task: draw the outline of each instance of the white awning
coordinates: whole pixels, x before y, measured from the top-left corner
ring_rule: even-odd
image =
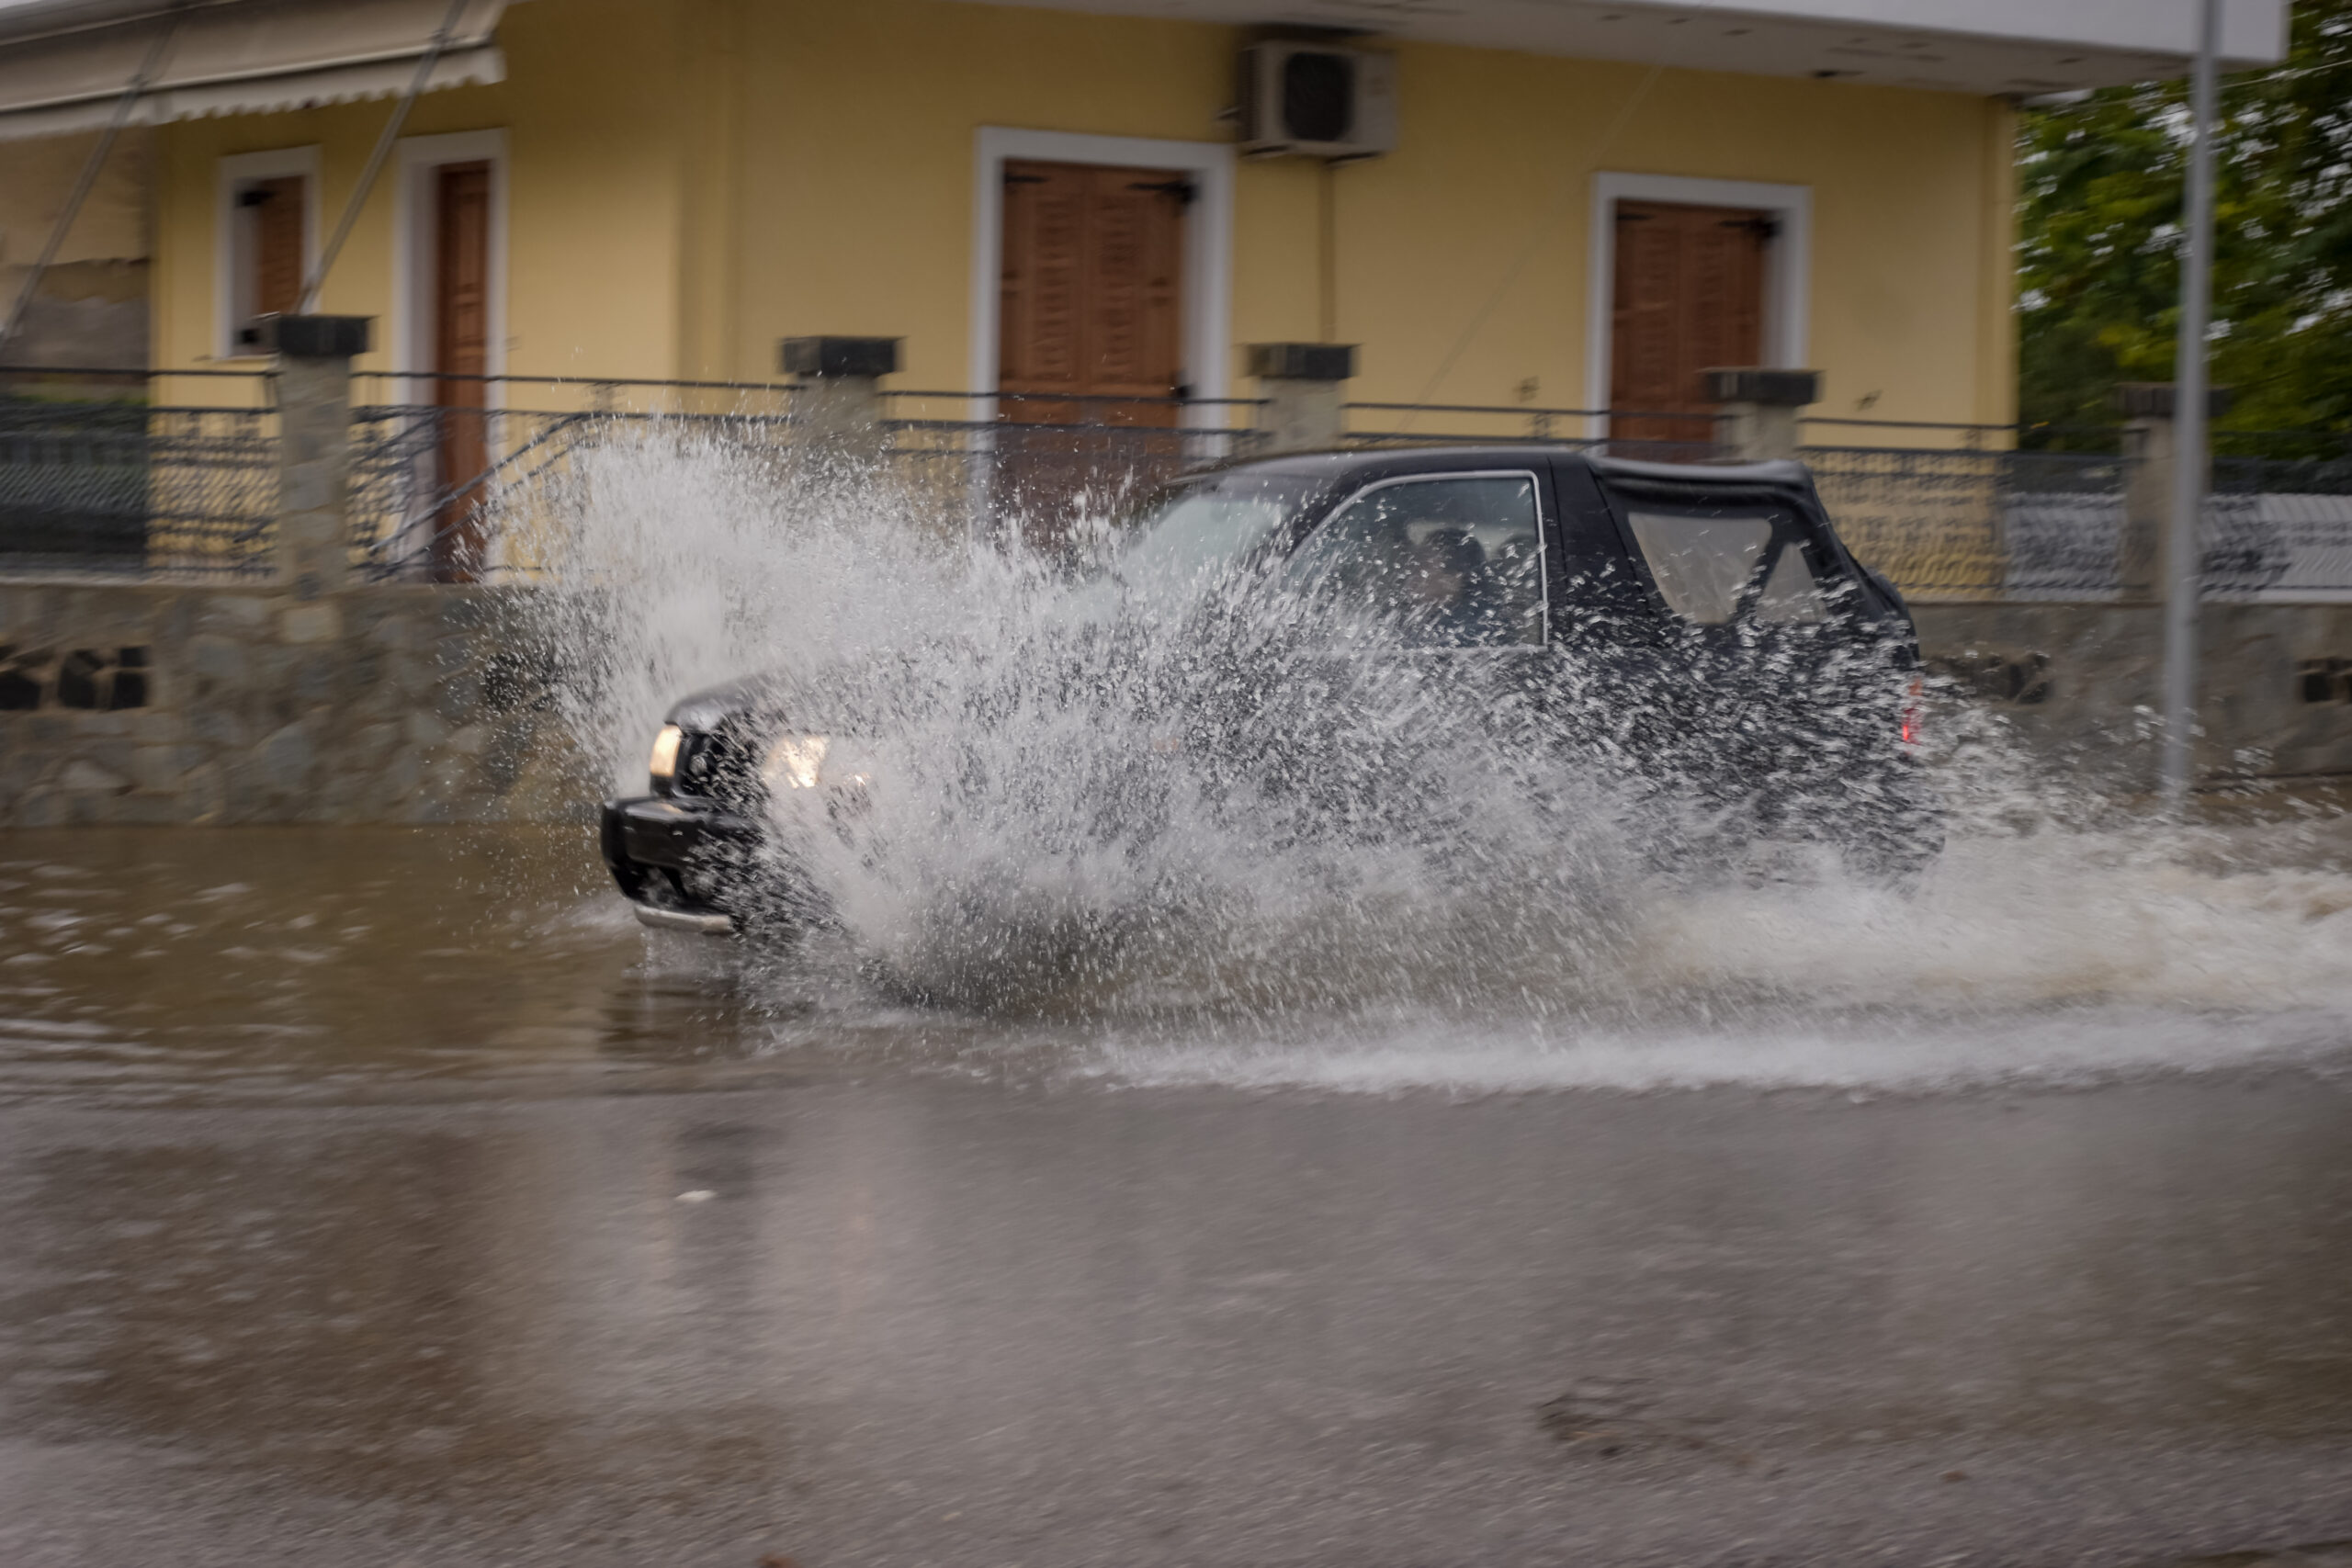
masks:
[[[155,78],[130,115],[131,124],[153,124],[208,116],[256,113],[397,96],[407,89],[421,58],[449,12],[449,0],[214,0],[169,12],[151,1],[134,7],[121,0],[84,0],[80,3],[37,3],[0,10],[0,141],[92,130],[107,122],[164,28],[178,28]],[[469,0],[427,84],[428,90],[502,81],[503,56],[492,40],[507,0]]]
[[[2196,51],[2193,0],[980,0],[984,3],[1156,17],[1233,25],[1315,24],[1407,39],[1722,72],[1836,80],[1999,96],[2019,96],[2182,75]],[[2222,65],[2232,71],[2281,62],[2288,44],[2288,0],[2233,0],[2223,8]]]

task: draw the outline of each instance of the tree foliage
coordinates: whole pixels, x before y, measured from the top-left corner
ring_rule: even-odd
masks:
[[[2237,389],[2226,429],[2352,431],[2352,0],[2295,0],[2290,56],[2282,67],[2224,79],[2221,94],[2222,130],[2217,139],[2212,360],[2213,382]],[[2112,424],[2109,391],[2118,381],[2173,379],[2189,119],[2186,82],[2101,89],[2077,103],[2027,110],[2020,119],[2020,413],[2028,423],[2063,427]]]

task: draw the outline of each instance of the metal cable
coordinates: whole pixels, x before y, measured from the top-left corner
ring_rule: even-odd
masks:
[[[46,271],[51,265],[112,148],[134,107],[161,70],[180,28],[179,7],[175,7],[169,24],[160,30],[144,61],[119,99],[108,123],[87,159],[62,213],[0,328],[0,344],[15,335]]]
[[[379,135],[368,161],[345,209],[334,233],[304,284],[297,313],[309,314],[315,310],[323,280],[346,240],[416,97],[420,96],[464,12],[469,0],[452,0],[443,23],[432,37],[410,85]]]

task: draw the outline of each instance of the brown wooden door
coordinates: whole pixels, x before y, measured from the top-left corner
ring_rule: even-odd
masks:
[[[1183,235],[1190,182],[1170,171],[1015,161],[1005,164],[1001,297],[999,389],[1008,392],[1163,400],[1180,395]],[[1093,403],[1006,400],[1002,417],[1024,423],[1088,423],[1173,426],[1177,410],[1164,403]]]
[[[1713,409],[1700,372],[1712,367],[1753,366],[1761,363],[1766,259],[1774,226],[1770,213],[1745,209],[1623,200],[1617,204],[1611,407],[1644,413],[1612,419],[1611,434],[1617,438],[1704,442],[1715,437],[1711,417],[1659,418],[1657,413],[1711,415]]]
[[[478,162],[442,166],[437,172],[435,292],[435,350],[434,370],[444,377],[482,377],[489,371],[489,240],[490,164]],[[445,378],[435,383],[440,423],[436,479],[442,494],[450,494],[479,478],[488,467],[486,381]],[[446,581],[470,581],[481,568],[484,544],[476,510],[485,498],[478,489],[447,502],[435,521],[435,574]]]

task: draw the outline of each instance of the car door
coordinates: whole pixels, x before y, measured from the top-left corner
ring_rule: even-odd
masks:
[[[1638,732],[1658,720],[1657,694],[1675,659],[1657,601],[1603,490],[1583,458],[1565,454],[1554,459],[1555,509],[1548,593],[1551,644],[1558,657],[1557,701],[1562,723],[1581,731],[1598,731],[1621,747],[1634,745]]]
[[[1459,770],[1495,762],[1494,738],[1524,733],[1524,696],[1548,659],[1547,481],[1540,462],[1392,472],[1358,484],[1312,523],[1274,575],[1274,603],[1290,641],[1281,689],[1287,714],[1272,730],[1284,736],[1283,788],[1321,823],[1388,824],[1381,831],[1440,833],[1461,806]]]

